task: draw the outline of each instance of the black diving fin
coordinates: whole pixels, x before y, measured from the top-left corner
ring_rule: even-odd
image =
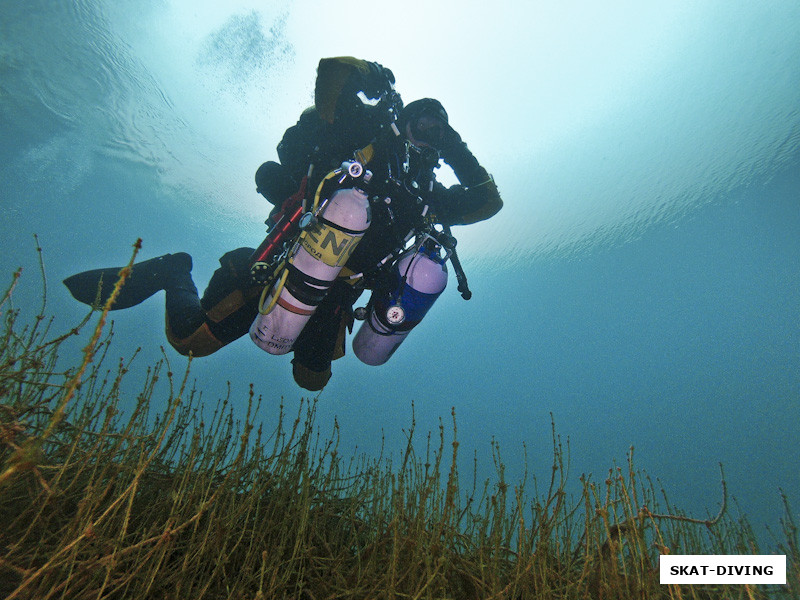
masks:
[[[122,287],[118,296],[110,310],[116,310],[128,308],[137,305],[157,292],[168,287],[175,281],[182,281],[192,271],[192,258],[187,252],[163,255],[134,265],[130,275]],[[75,299],[83,303],[94,306],[103,306],[111,295],[122,267],[113,267],[82,272],[66,278],[63,282]]]

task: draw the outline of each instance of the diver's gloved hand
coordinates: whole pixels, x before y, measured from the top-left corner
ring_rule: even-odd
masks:
[[[486,171],[479,163],[459,134],[448,124],[444,124],[438,150],[443,161],[451,167],[462,185],[470,186],[485,182],[490,178]]]
[[[448,158],[452,159],[457,157],[459,153],[469,152],[459,133],[448,124],[443,124],[442,132],[440,140],[435,145],[440,152],[443,160],[449,164]]]
[[[363,88],[365,95],[370,98],[378,98],[392,90],[395,80],[392,71],[376,62],[366,62],[368,71],[365,77]]]
[[[281,206],[284,200],[297,190],[297,185],[292,179],[283,165],[273,161],[267,161],[258,168],[255,175],[256,191],[263,196],[272,204],[277,207]]]

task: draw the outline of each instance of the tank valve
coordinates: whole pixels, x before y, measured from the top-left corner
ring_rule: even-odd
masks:
[[[348,168],[348,172],[351,177],[355,179],[359,178],[363,172],[363,166],[358,162],[354,161],[349,164]]]

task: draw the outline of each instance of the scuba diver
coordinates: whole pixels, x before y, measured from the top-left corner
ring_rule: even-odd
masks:
[[[249,332],[254,343],[271,354],[293,353],[293,376],[298,385],[310,391],[321,391],[330,379],[332,361],[344,356],[346,335],[357,317],[364,321],[353,341],[354,354],[363,362],[374,365],[385,363],[443,290],[447,279],[446,260],[452,262],[463,298],[471,296],[458,259],[450,227],[486,220],[502,209],[502,201],[494,181],[450,124],[446,111],[438,100],[424,98],[403,106],[392,72],[379,64],[350,57],[321,59],[315,84],[315,102],[284,135],[277,149],[280,162],[267,161],[255,172],[256,190],[274,206],[267,220],[268,235],[258,248],[242,247],[224,254],[201,299],[191,276],[192,258],[186,253],[169,254],[135,264],[111,310],[123,309],[138,304],[162,289],[166,291],[166,336],[181,355],[207,356]],[[63,281],[75,299],[90,305],[103,305],[113,290],[119,267],[80,272]],[[441,159],[451,167],[460,184],[447,187],[436,181],[434,172]],[[352,309],[365,288],[373,292],[366,308]]]

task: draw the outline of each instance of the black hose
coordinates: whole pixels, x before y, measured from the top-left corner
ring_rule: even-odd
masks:
[[[449,226],[445,225],[443,228],[445,234],[453,240],[453,245],[450,249],[450,260],[454,269],[458,284],[457,288],[463,299],[468,300],[472,297],[472,293],[469,288],[466,276],[455,249],[455,238],[453,237]]]

